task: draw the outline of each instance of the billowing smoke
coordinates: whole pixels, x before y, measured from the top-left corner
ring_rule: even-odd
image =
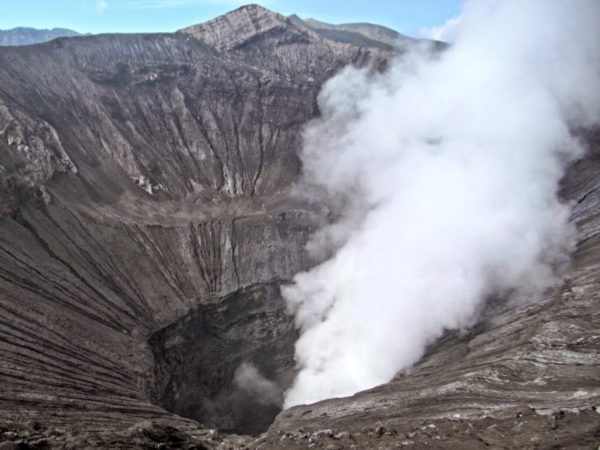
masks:
[[[251,397],[258,403],[262,405],[268,405],[281,406],[283,399],[283,389],[275,382],[266,378],[253,364],[244,361],[236,370],[234,377],[234,384],[238,389]]]
[[[319,98],[322,117],[306,127],[303,159],[305,171],[304,190],[326,196],[336,219],[332,225],[314,236],[311,248],[331,255],[325,263],[296,277],[294,284],[282,290],[302,333],[295,350],[299,373],[286,398],[286,406],[350,394],[391,380],[398,372],[418,361],[427,345],[447,330],[470,326],[487,298],[502,296],[518,301],[531,299],[553,284],[573,245],[573,227],[569,223],[569,207],[557,199],[558,184],[567,164],[582,155],[583,149],[576,136],[578,130],[598,122],[600,109],[600,2],[596,0],[479,0],[466,3],[453,36],[454,44],[440,55],[422,48],[400,58],[384,75],[367,70],[347,69],[326,84]]]

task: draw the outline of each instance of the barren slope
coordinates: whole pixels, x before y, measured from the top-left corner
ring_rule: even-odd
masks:
[[[0,423],[9,428],[39,421],[46,427],[66,427],[74,432],[121,431],[145,419],[165,418],[185,426],[197,426],[172,414],[157,404],[153,351],[148,342],[152,334],[205,304],[212,304],[248,286],[277,285],[310,264],[303,248],[308,234],[324,219],[286,192],[299,172],[300,127],[316,114],[316,96],[323,82],[343,66],[385,59],[382,51],[329,41],[306,29],[300,29],[278,15],[258,7],[244,7],[225,17],[233,26],[220,32],[223,43],[237,39],[236,48],[224,48],[200,32],[146,35],[109,35],[56,40],[40,46],[0,48],[0,369]],[[240,40],[239,23],[254,22],[255,28]],[[225,18],[204,25],[211,30]]]

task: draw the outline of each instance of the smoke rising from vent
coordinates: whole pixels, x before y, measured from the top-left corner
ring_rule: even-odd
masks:
[[[295,350],[299,373],[286,398],[286,406],[352,394],[388,381],[422,357],[425,347],[448,329],[459,329],[471,325],[483,303],[491,296],[506,296],[515,301],[531,299],[553,284],[574,243],[569,207],[557,199],[558,184],[566,166],[585,151],[572,131],[598,123],[600,116],[600,3],[596,0],[497,0],[466,2],[450,49],[437,55],[423,48],[404,55],[383,75],[367,70],[347,69],[326,84],[319,98],[322,117],[308,125],[305,133],[303,190],[315,195],[325,195],[336,218],[333,224],[315,235],[310,248],[332,256],[318,267],[299,275],[282,291],[302,333]]]
[[[283,393],[281,387],[275,382],[268,379],[251,363],[245,362],[239,366],[234,375],[234,385],[239,389],[252,397],[258,403],[264,405],[270,405],[281,406],[283,398]]]

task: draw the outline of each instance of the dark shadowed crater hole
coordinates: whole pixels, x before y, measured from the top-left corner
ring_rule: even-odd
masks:
[[[284,302],[280,295],[279,282],[259,284],[242,289],[213,303],[200,306],[175,322],[155,333],[149,341],[155,359],[155,380],[149,391],[153,401],[169,411],[197,421],[206,426],[230,433],[255,435],[266,431],[282,408],[283,396],[293,377],[293,358],[294,344],[298,336],[293,324],[293,318],[286,314]]]

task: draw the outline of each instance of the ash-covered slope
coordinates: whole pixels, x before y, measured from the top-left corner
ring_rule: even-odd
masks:
[[[310,233],[327,219],[319,207],[292,196],[290,186],[299,174],[300,128],[318,113],[315,99],[323,83],[345,65],[373,63],[382,69],[393,53],[384,46],[341,42],[256,5],[174,34],[92,36],[58,40],[39,46],[0,49],[0,440],[68,448],[142,448],[190,446],[223,447],[306,448],[311,437],[316,446],[373,447],[364,440],[386,439],[380,445],[430,438],[419,430],[434,419],[469,413],[474,424],[445,421],[458,430],[447,442],[455,444],[496,410],[500,426],[514,406],[541,405],[547,410],[590,407],[597,399],[597,315],[594,311],[598,261],[598,135],[591,136],[597,152],[574,167],[565,181],[564,196],[579,201],[576,216],[581,232],[570,283],[542,305],[505,313],[479,325],[470,335],[447,338],[410,374],[368,393],[282,412],[271,431],[262,438],[223,439],[198,423],[228,431],[260,433],[276,415],[279,407],[259,402],[248,384],[236,383],[237,368],[247,361],[281,390],[289,380],[294,335],[277,287],[313,263],[303,248]],[[569,439],[594,437],[600,416],[572,415],[579,427],[564,433]],[[316,430],[330,426],[347,433],[336,439],[323,432],[316,438],[297,430]],[[387,428],[368,432],[382,422]],[[546,423],[530,422],[541,430]]]
[[[154,332],[187,315],[204,318],[203,305],[218,304],[221,299],[248,298],[243,289],[254,286],[258,312],[265,301],[267,318],[273,301],[281,306],[277,286],[311,264],[303,248],[308,235],[323,219],[318,211],[291,197],[288,191],[299,170],[300,127],[316,114],[316,96],[323,82],[345,65],[384,62],[389,52],[334,42],[292,24],[274,13],[255,6],[242,8],[191,31],[172,34],[91,36],[58,40],[38,46],[0,48],[0,366],[0,425],[10,431],[2,439],[13,439],[12,428],[21,433],[36,420],[44,427],[66,427],[69,433],[108,430],[116,434],[145,419],[158,419],[197,429],[197,425],[162,409],[174,404],[162,393],[171,391],[181,360],[161,360],[177,353],[171,342],[149,341]],[[209,400],[232,382],[233,372],[247,355],[242,347],[240,354],[215,367],[195,367],[216,385],[203,395]],[[229,310],[239,315],[238,309],[220,308],[224,323],[230,323]],[[234,429],[246,419],[233,417],[224,428]],[[172,409],[203,421],[202,411],[183,411]],[[242,24],[260,24],[242,34]],[[249,342],[260,346],[261,337],[248,336]],[[44,431],[29,429],[32,441]],[[58,433],[50,440],[60,442],[68,435]],[[244,328],[247,319],[243,316],[234,325]]]

